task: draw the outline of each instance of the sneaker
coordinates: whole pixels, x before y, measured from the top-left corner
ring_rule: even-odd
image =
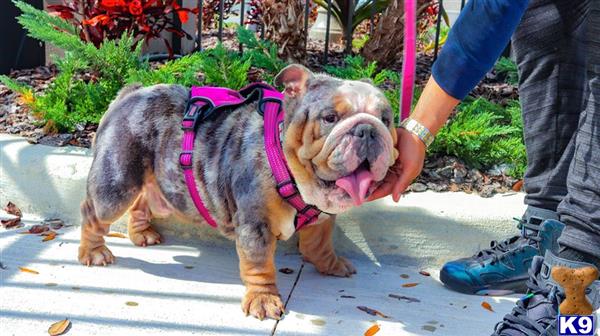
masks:
[[[471,257],[460,259],[446,263],[440,271],[440,280],[447,287],[455,291],[468,294],[487,295],[507,295],[515,292],[524,293],[527,289],[526,282],[528,278],[528,270],[534,257],[543,254],[548,250],[558,253],[558,245],[557,240],[565,225],[556,220],[556,213],[548,210],[529,207],[522,219],[518,220],[522,235],[512,237],[501,242],[492,241],[490,248],[479,251]]]
[[[563,288],[555,282],[551,275],[551,271],[554,266],[562,266],[570,268],[594,267],[593,265],[582,262],[571,261],[557,257],[551,252],[547,251],[544,257],[536,256],[529,271],[531,277],[527,283],[529,289],[528,294],[518,301],[516,306],[511,313],[506,315],[502,321],[498,323],[492,336],[557,336],[557,318],[560,304],[565,297]],[[594,281],[586,291],[588,300],[596,310],[600,307],[600,281]]]

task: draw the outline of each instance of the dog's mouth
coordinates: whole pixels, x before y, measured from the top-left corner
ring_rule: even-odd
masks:
[[[340,177],[335,180],[328,180],[320,179],[323,185],[329,188],[339,188],[350,198],[355,206],[359,206],[364,203],[370,194],[376,181],[374,175],[371,171],[371,167],[369,161],[365,160],[352,172],[344,176]]]

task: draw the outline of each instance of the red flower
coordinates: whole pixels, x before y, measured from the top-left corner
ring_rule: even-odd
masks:
[[[141,15],[143,12],[142,4],[140,0],[134,0],[130,2],[128,8],[129,8],[129,12],[133,15]]]
[[[179,18],[179,19],[182,23],[186,23],[189,19],[188,13],[186,11],[180,10],[176,12],[178,13],[177,14]]]
[[[435,15],[437,11],[434,5],[433,5],[426,7],[426,12],[430,15]]]
[[[101,6],[110,7],[124,6],[126,5],[124,0],[101,0],[100,2]]]
[[[96,26],[98,23],[105,24],[108,22],[109,22],[110,18],[108,15],[102,14],[91,18],[92,19],[84,20],[81,22],[85,25],[87,25]]]

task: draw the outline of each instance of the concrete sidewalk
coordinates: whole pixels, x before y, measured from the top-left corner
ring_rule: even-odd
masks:
[[[213,229],[165,220],[156,224],[166,239],[166,244],[145,248],[134,247],[128,239],[108,238],[108,245],[117,257],[117,264],[107,267],[82,268],[77,261],[79,205],[85,194],[85,180],[92,159],[88,150],[71,147],[59,148],[28,144],[24,139],[0,134],[0,206],[11,200],[27,214],[26,224],[31,225],[45,217],[58,217],[74,227],[64,228],[55,240],[43,243],[40,236],[19,234],[22,230],[0,230],[0,261],[7,269],[0,269],[0,335],[44,335],[50,324],[66,317],[74,322],[68,335],[189,335],[362,335],[374,322],[382,326],[378,335],[422,335],[467,336],[488,335],[494,326],[512,307],[516,297],[486,298],[458,294],[445,289],[437,279],[437,269],[444,261],[471,254],[478,246],[516,231],[511,217],[520,215],[524,210],[522,193],[485,199],[462,193],[409,193],[397,204],[387,199],[365,205],[340,216],[334,238],[338,254],[350,257],[359,273],[348,280],[321,276],[312,267],[301,262],[293,239],[278,245],[277,267],[293,268],[294,274],[278,274],[278,284],[283,298],[287,300],[287,313],[283,321],[260,321],[242,314],[240,304],[244,291],[238,272],[238,262],[233,243],[220,237]],[[370,316],[356,307],[364,306],[381,311],[390,317]],[[393,299],[389,294],[411,297],[420,302]],[[487,311],[480,306],[484,300],[492,305],[494,312]],[[40,272],[36,274],[19,271],[19,267],[27,267]],[[428,278],[417,273],[424,268],[434,275]],[[112,230],[125,231],[121,221]],[[416,282],[416,287],[404,288],[401,284]]]
[[[310,264],[304,265],[298,255],[277,255],[277,268],[286,267],[294,270],[293,274],[278,273],[278,284],[283,298],[288,300],[286,317],[277,323],[271,320],[260,321],[243,315],[239,305],[244,292],[239,277],[234,246],[208,247],[180,243],[171,239],[164,245],[142,248],[133,246],[126,238],[107,238],[108,244],[117,258],[117,263],[108,267],[84,267],[77,263],[78,228],[67,228],[53,241],[41,243],[41,236],[18,234],[25,229],[0,230],[0,260],[6,269],[0,269],[0,322],[2,335],[44,335],[51,323],[67,318],[73,322],[69,335],[361,335],[375,322],[382,328],[378,335],[424,335],[435,334],[448,336],[487,335],[506,312],[512,308],[515,297],[487,298],[457,294],[446,289],[436,279],[435,269],[431,269],[433,277],[421,276],[418,268],[393,265],[379,266],[372,262],[354,261],[359,273],[351,278],[321,277]],[[363,306],[378,310],[390,317],[370,316],[356,307]],[[411,303],[393,298],[389,294],[403,295],[420,301]],[[483,301],[489,301],[495,312],[487,311],[480,306]],[[20,271],[18,267],[27,267],[40,273],[34,274]],[[404,288],[402,283],[418,283],[416,287]]]
[[[382,264],[438,266],[447,260],[470,254],[480,245],[487,245],[491,239],[498,239],[516,232],[515,223],[511,218],[520,216],[524,211],[523,194],[499,195],[488,199],[462,193],[440,193],[426,192],[408,194],[397,204],[388,199],[370,203],[339,216],[335,237],[337,250],[343,254],[359,260]],[[91,164],[90,150],[74,147],[52,147],[30,144],[23,138],[0,134],[0,205],[4,206],[10,200],[25,212],[47,217],[57,217],[69,224],[79,225],[79,206],[85,195],[87,173]],[[199,226],[177,223],[172,220],[158,221],[159,230],[168,237],[176,237],[196,244],[200,242],[205,246],[229,246],[229,242],[208,226]],[[286,243],[280,244],[280,250],[286,252],[296,252],[295,238]],[[121,220],[112,229],[125,231],[125,220]]]

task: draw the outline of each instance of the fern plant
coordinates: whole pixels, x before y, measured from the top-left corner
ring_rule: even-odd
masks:
[[[502,76],[507,83],[513,85],[517,85],[519,80],[518,76],[518,72],[516,64],[510,59],[505,57],[501,57],[496,63],[494,67],[495,72],[499,75]]]
[[[400,77],[396,72],[385,69],[381,71],[377,71],[377,63],[373,62],[367,63],[363,57],[359,55],[355,56],[347,56],[345,59],[345,67],[324,66],[324,70],[328,73],[339,78],[352,80],[367,79],[371,79],[375,85],[380,85],[389,80],[397,84],[400,83]]]
[[[205,54],[200,52],[196,52],[177,59],[169,61],[156,69],[151,69],[150,65],[146,63],[143,67],[136,69],[130,69],[128,76],[128,83],[140,83],[145,86],[157,84],[179,84],[185,86],[202,85],[198,73],[202,70]]]
[[[236,52],[226,49],[223,45],[219,44],[213,49],[207,50],[201,68],[204,74],[205,83],[210,85],[226,87],[237,90],[248,84],[247,73],[251,66],[251,60],[243,60]]]
[[[244,60],[250,60],[252,66],[266,70],[265,75],[263,79],[268,82],[271,82],[274,76],[285,67],[286,63],[278,57],[278,49],[277,45],[269,41],[260,39],[257,38],[255,33],[240,26],[237,30],[237,36],[238,42],[246,48],[243,55]]]
[[[522,124],[518,103],[512,102],[507,110],[482,98],[474,99],[468,99],[459,105],[457,113],[438,134],[435,141],[430,148],[430,153],[453,155],[462,159],[468,164],[477,168],[483,168],[500,163],[509,163],[512,168],[510,173],[516,177],[521,177],[526,164],[525,148],[522,137]]]

